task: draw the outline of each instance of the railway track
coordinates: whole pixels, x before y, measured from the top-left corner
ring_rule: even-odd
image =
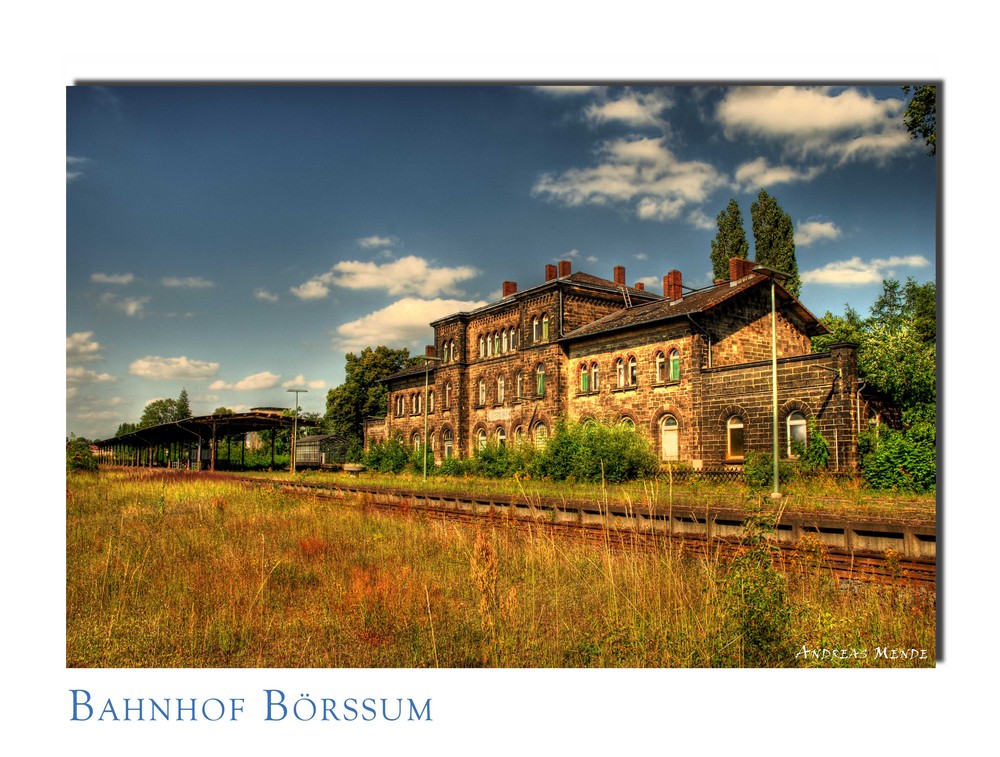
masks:
[[[476,525],[490,522],[529,532],[582,541],[616,550],[655,551],[671,547],[701,558],[731,559],[745,546],[743,522],[747,514],[725,509],[686,511],[677,507],[671,512],[641,507],[602,506],[594,503],[532,502],[522,499],[434,493],[325,482],[296,482],[226,474],[224,478],[252,486],[279,486],[285,491],[338,500],[358,499],[366,507]],[[792,524],[780,523],[772,541],[776,566],[788,572],[824,569],[846,586],[856,582],[877,582],[936,590],[936,555],[907,554],[896,547],[916,543],[918,552],[928,544],[925,528],[924,540],[896,538],[908,527],[902,524],[879,524],[883,531],[873,532],[868,524],[853,525],[826,520],[821,522],[807,519]],[[843,548],[828,542],[856,532],[876,544],[888,543],[886,549]],[[930,544],[936,545],[932,527]]]

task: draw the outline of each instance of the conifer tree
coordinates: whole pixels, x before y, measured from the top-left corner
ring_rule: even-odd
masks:
[[[755,263],[789,274],[790,278],[781,285],[797,297],[802,287],[795,255],[794,233],[791,218],[765,190],[761,189],[756,202],[751,204],[752,226],[755,243]]]
[[[713,280],[729,280],[729,262],[731,258],[747,259],[749,248],[738,203],[735,199],[731,199],[726,209],[720,212],[717,217],[718,231],[716,237],[711,243],[711,259],[713,270]]]

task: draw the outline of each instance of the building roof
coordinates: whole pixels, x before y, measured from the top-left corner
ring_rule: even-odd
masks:
[[[683,318],[710,310],[770,280],[762,274],[751,274],[743,278],[695,291],[673,302],[663,298],[653,302],[635,306],[617,311],[585,325],[561,337],[559,341],[565,342],[608,332],[631,328],[678,318]],[[809,336],[828,333],[827,328],[789,292],[779,282],[774,290],[783,307],[791,309],[802,321]]]
[[[663,296],[650,291],[629,286],[617,284],[613,281],[605,279],[583,272],[574,272],[567,275],[549,280],[530,288],[516,292],[501,299],[470,311],[457,312],[431,322],[431,326],[458,317],[479,315],[492,309],[507,305],[516,300],[536,293],[541,290],[571,283],[574,287],[612,294],[620,294],[624,288],[629,297],[647,301],[663,300]]]

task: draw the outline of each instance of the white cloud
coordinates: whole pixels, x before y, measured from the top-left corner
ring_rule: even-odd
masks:
[[[748,136],[773,140],[783,146],[787,154],[800,158],[819,157],[841,163],[856,159],[882,161],[902,151],[914,148],[901,122],[901,115],[905,105],[903,99],[889,98],[881,100],[853,88],[837,91],[829,87],[754,87],[733,87],[718,106],[717,115],[730,139]]]
[[[86,332],[77,332],[67,337],[66,344],[67,360],[89,361],[101,358],[100,352],[101,346],[96,340],[92,339],[93,335],[92,331]]]
[[[578,259],[580,254],[578,249],[574,248],[562,254],[559,259],[562,260],[573,260]]]
[[[480,271],[470,266],[446,267],[434,267],[425,259],[415,256],[408,256],[382,264],[369,261],[340,261],[328,272],[314,277],[299,287],[292,288],[292,292],[302,299],[319,299],[328,295],[330,286],[337,286],[350,289],[363,289],[382,290],[393,296],[412,294],[424,297],[435,297],[442,294],[461,294],[455,284],[475,277]]]
[[[131,283],[134,279],[134,275],[130,273],[120,274],[107,274],[98,272],[90,275],[90,280],[97,283],[101,283],[123,285]]]
[[[704,230],[712,230],[717,228],[717,220],[709,216],[702,209],[695,209],[687,214],[687,222],[696,228]]]
[[[268,389],[277,386],[280,379],[280,375],[278,375],[266,371],[248,376],[241,380],[234,383],[228,383],[220,379],[209,385],[209,389],[215,391],[223,390],[244,391],[264,389]]]
[[[613,206],[635,203],[634,210],[639,218],[645,220],[665,220],[679,217],[687,206],[704,202],[713,190],[725,185],[725,180],[711,164],[699,161],[681,161],[668,149],[665,138],[633,138],[612,140],[602,143],[597,150],[598,161],[595,166],[584,168],[571,168],[558,175],[550,173],[540,176],[533,187],[533,194],[571,207],[585,205]]]
[[[841,236],[841,230],[832,222],[807,221],[799,224],[795,230],[794,237],[794,241],[797,246],[807,246],[817,241],[837,239]]]
[[[261,300],[269,302],[275,302],[279,300],[278,295],[272,293],[266,289],[262,288],[258,288],[254,294],[255,298]]]
[[[832,285],[859,285],[876,284],[887,278],[895,277],[895,269],[901,267],[924,267],[930,265],[930,260],[917,254],[911,256],[895,256],[888,258],[863,261],[857,256],[848,260],[832,262],[823,267],[802,273],[801,277],[802,283],[810,283]]]
[[[536,92],[556,97],[578,96],[590,94],[602,90],[603,87],[588,85],[541,85],[533,88]]]
[[[214,282],[205,279],[200,277],[168,277],[163,279],[161,283],[166,287],[181,288],[210,288],[214,286]]]
[[[619,98],[592,104],[585,109],[586,118],[595,123],[620,122],[634,128],[649,127],[664,129],[666,125],[659,115],[672,105],[672,100],[664,90],[658,89],[650,92],[628,91]]]
[[[282,388],[289,389],[287,388],[301,387],[318,390],[326,388],[326,382],[320,379],[308,381],[305,378],[303,374],[300,374],[293,379],[282,383]]]
[[[78,170],[70,170],[70,166],[78,167],[90,160],[82,157],[66,156],[66,162],[67,166],[66,177],[67,183],[74,181],[83,175],[82,171]]]
[[[142,297],[121,297],[109,292],[102,295],[100,300],[101,304],[121,310],[127,315],[131,317],[136,317],[141,316],[145,305],[150,301],[150,297],[146,296]]]
[[[321,277],[312,279],[297,287],[290,288],[290,291],[296,296],[304,300],[324,299],[329,293],[329,287],[324,283]]]
[[[662,279],[655,276],[648,276],[637,279],[637,283],[642,283],[648,291],[653,291],[662,284]]]
[[[394,237],[383,237],[375,235],[363,238],[357,240],[357,245],[363,249],[373,249],[378,248],[393,247],[398,244],[398,239]]]
[[[113,375],[106,373],[98,373],[94,371],[86,369],[81,366],[69,366],[66,370],[66,378],[68,384],[84,384],[104,382],[112,382],[118,380]]]
[[[130,364],[129,373],[143,378],[156,379],[202,379],[214,376],[219,368],[219,363],[190,359],[185,356],[174,357],[147,356]]]
[[[421,343],[428,341],[433,337],[428,323],[457,312],[470,310],[486,305],[486,301],[465,301],[450,299],[423,299],[412,297],[405,297],[388,306],[356,320],[343,324],[336,329],[335,346],[346,351],[359,350],[367,346],[379,345],[420,347]]]
[[[799,169],[789,166],[771,166],[764,157],[759,157],[754,160],[740,165],[735,171],[735,180],[737,187],[745,191],[751,191],[761,188],[768,188],[774,185],[805,181],[810,181],[822,172],[822,168],[817,166],[804,169]]]

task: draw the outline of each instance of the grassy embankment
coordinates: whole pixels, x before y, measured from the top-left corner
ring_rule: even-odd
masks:
[[[934,596],[885,586],[864,586],[845,592],[812,563],[818,544],[801,544],[802,573],[785,578],[771,569],[766,546],[750,541],[744,556],[732,563],[688,557],[667,551],[654,555],[624,554],[518,533],[501,525],[487,530],[376,513],[360,501],[351,506],[281,492],[277,487],[245,488],[231,482],[177,477],[157,478],[138,472],[106,471],[69,477],[67,488],[67,665],[103,667],[350,667],[595,666],[666,667],[806,665],[933,666],[936,635]],[[886,660],[877,649],[927,649],[924,660]],[[796,656],[803,648],[857,652],[842,661]]]

